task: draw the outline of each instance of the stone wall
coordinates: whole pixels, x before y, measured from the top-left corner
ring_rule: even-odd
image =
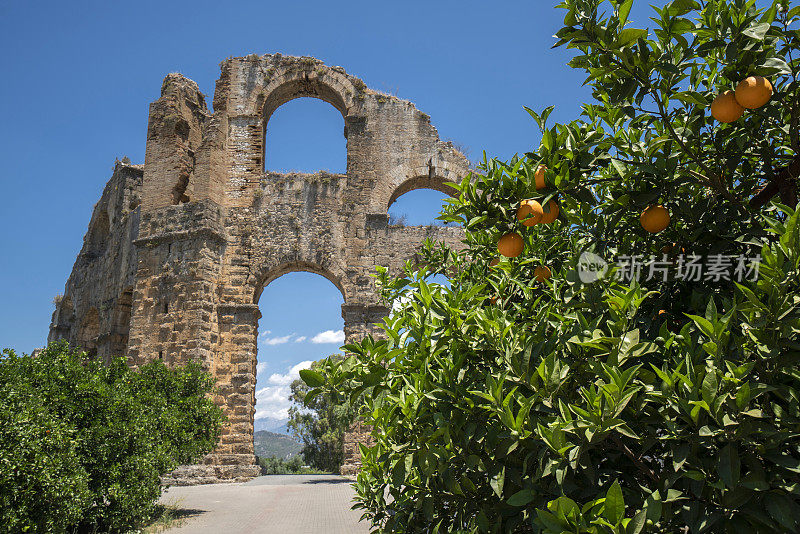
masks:
[[[215,400],[229,416],[219,447],[199,465],[180,468],[171,482],[194,483],[247,479],[258,473],[253,452],[253,430],[259,297],[266,284],[290,271],[310,271],[326,277],[342,292],[346,340],[351,343],[367,334],[381,335],[377,324],[390,311],[378,298],[371,276],[379,264],[397,272],[427,237],[461,248],[462,228],[389,226],[387,210],[400,194],[419,188],[453,191],[448,184],[462,179],[468,171],[468,160],[449,143],[441,142],[428,117],[409,102],[371,90],[339,67],[327,67],[316,59],[273,55],[231,58],[222,63],[211,114],[196,83],[174,73],[165,78],[159,99],[150,106],[144,167],[119,164],[93,214],[90,229],[52,323],[49,337],[96,349],[98,356],[126,353],[133,367],[157,358],[171,365],[197,360],[216,376],[220,390]],[[265,130],[271,114],[281,105],[297,97],[318,97],[342,112],[347,140],[347,166],[345,174],[265,172]],[[346,471],[353,471],[359,464],[357,441],[365,439],[369,429],[358,423],[346,440]]]
[[[64,294],[56,297],[56,308],[52,317],[48,342],[67,340],[70,344],[83,347],[87,352],[107,361],[112,356],[124,355],[127,351],[133,293],[136,278],[137,250],[133,244],[139,232],[140,202],[143,172],[142,166],[117,161],[111,178],[104,189],[100,199],[94,207],[84,242],[65,287]]]

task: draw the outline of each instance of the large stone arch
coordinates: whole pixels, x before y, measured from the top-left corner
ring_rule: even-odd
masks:
[[[261,269],[261,274],[254,277],[257,281],[253,301],[254,304],[259,304],[260,296],[263,291],[271,282],[284,275],[294,272],[308,272],[322,276],[332,283],[340,292],[345,303],[347,302],[348,296],[348,292],[346,289],[346,283],[345,274],[333,264],[327,267],[309,261],[299,260],[290,260],[288,261],[276,262],[272,265],[266,266]]]
[[[102,256],[89,265],[84,256],[76,263],[64,294],[76,304],[74,321],[59,310],[50,330],[53,337],[74,340],[89,305],[102,310],[100,337],[116,332],[121,343],[127,337],[129,361],[133,367],[162,356],[169,365],[197,360],[216,377],[219,389],[215,399],[226,412],[227,422],[218,448],[198,466],[188,466],[176,475],[181,483],[242,480],[257,474],[252,445],[259,299],[264,285],[291,271],[312,271],[332,281],[342,294],[346,342],[384,334],[377,324],[390,311],[375,288],[373,275],[378,265],[397,273],[427,238],[461,248],[464,229],[435,226],[389,226],[387,208],[402,193],[423,187],[450,193],[448,183],[460,182],[469,172],[469,162],[452,144],[441,140],[428,115],[406,100],[369,89],[360,79],[312,58],[266,54],[227,59],[222,64],[210,112],[197,84],[179,74],[167,75],[159,97],[150,107],[144,167],[120,166],[101,199],[109,200],[110,241]],[[345,173],[281,173],[264,171],[265,129],[271,114],[281,105],[298,97],[314,97],[329,103],[343,115],[348,160]],[[358,465],[358,436],[349,442],[350,469]],[[128,298],[132,301],[129,333],[121,323],[125,322]]]

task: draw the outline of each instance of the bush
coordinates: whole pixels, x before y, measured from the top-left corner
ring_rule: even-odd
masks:
[[[430,271],[414,272],[409,264],[400,279],[380,270],[377,281],[396,310],[385,322],[386,339],[345,346],[351,356],[300,376],[319,393],[352,399],[374,431],[375,447],[362,447],[363,467],[357,481],[358,503],[375,525],[388,532],[575,532],[635,534],[641,532],[797,532],[800,525],[800,372],[800,213],[785,205],[746,202],[769,177],[784,176],[779,194],[795,205],[800,148],[797,137],[800,60],[790,56],[800,37],[787,27],[797,21],[800,10],[778,1],[762,12],[746,1],[702,2],[676,0],[657,10],[653,33],[625,26],[633,1],[565,0],[566,18],[560,42],[579,52],[570,65],[587,71],[596,102],[584,105],[584,120],[547,127],[549,111],[530,113],[543,131],[537,150],[507,162],[487,161],[459,186],[460,198],[452,200],[441,218],[465,224],[467,250],[458,254],[427,243],[422,252]],[[751,272],[737,282],[729,277],[617,279],[613,259],[656,257],[673,272],[695,254],[708,265],[715,258],[744,257],[741,267],[750,272],[761,255],[757,281]],[[770,104],[724,126],[712,119],[708,108],[714,97],[749,75],[770,76],[776,91]],[[514,216],[520,201],[558,201],[562,212],[557,222],[525,227]],[[669,228],[650,235],[639,224],[640,213],[650,205],[665,205],[673,216]],[[608,275],[595,281],[581,279],[580,256],[586,251],[612,261]],[[524,253],[493,266],[499,236],[512,231],[522,234]],[[451,273],[450,288],[427,282],[427,275]],[[546,166],[545,188],[535,186],[538,165]],[[539,266],[551,267],[552,279],[536,281]]]
[[[138,526],[151,515],[161,490],[159,477],[182,464],[190,463],[214,448],[220,433],[222,413],[206,395],[212,391],[213,379],[196,364],[170,370],[159,360],[134,371],[120,358],[105,366],[60,343],[50,345],[36,357],[19,356],[6,348],[0,361],[0,483],[0,524],[16,526],[17,531],[124,531]]]
[[[287,460],[275,457],[261,457],[257,459],[261,470],[261,475],[276,475],[299,474],[317,474],[326,473],[326,471],[304,465],[304,459],[300,456],[295,456]]]

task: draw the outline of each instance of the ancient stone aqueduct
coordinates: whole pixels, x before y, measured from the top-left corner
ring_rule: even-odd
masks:
[[[440,141],[429,117],[407,101],[368,89],[361,80],[315,59],[274,55],[232,58],[222,62],[211,113],[196,83],[178,74],[169,74],[162,84],[161,97],[150,105],[144,165],[119,162],[94,208],[82,248],[52,318],[49,341],[64,339],[101,359],[126,354],[133,367],[159,357],[170,365],[199,359],[216,377],[220,389],[217,399],[229,418],[218,448],[199,465],[182,467],[174,474],[179,484],[242,480],[258,474],[253,448],[259,295],[268,283],[289,271],[310,271],[326,277],[341,291],[345,335],[348,342],[379,331],[374,324],[389,312],[377,297],[371,276],[378,264],[396,271],[427,237],[458,247],[464,234],[461,228],[389,226],[387,209],[398,196],[416,188],[430,188],[447,192],[449,182],[460,180],[468,170],[468,160],[449,143]],[[344,117],[347,157],[346,174],[284,174],[265,171],[265,131],[271,115],[280,106],[297,97],[318,97],[335,107]],[[346,471],[359,465],[357,442],[364,432],[356,424],[345,442]]]

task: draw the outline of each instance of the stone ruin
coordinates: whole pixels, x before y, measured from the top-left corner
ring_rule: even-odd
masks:
[[[355,342],[366,334],[381,335],[378,324],[390,310],[379,299],[371,276],[380,265],[396,273],[427,237],[461,249],[462,227],[389,225],[388,208],[401,194],[421,187],[453,193],[448,183],[462,180],[470,163],[451,143],[441,141],[428,116],[410,102],[372,90],[339,67],[330,67],[313,58],[276,55],[231,58],[222,63],[210,112],[196,83],[176,73],[164,78],[160,98],[150,105],[144,165],[119,160],[92,214],[82,248],[52,318],[48,341],[65,340],[102,360],[125,354],[133,367],[158,358],[172,366],[197,359],[215,376],[220,391],[215,399],[229,418],[217,449],[199,465],[182,467],[172,475],[172,483],[204,483],[245,480],[260,474],[253,451],[259,298],[265,285],[291,271],[309,271],[326,277],[342,292],[345,342]],[[298,97],[315,97],[333,105],[344,117],[347,158],[345,174],[265,172],[265,131],[271,115],[279,106]],[[368,429],[356,422],[346,438],[344,473],[352,473],[359,465],[358,441],[368,440]]]

